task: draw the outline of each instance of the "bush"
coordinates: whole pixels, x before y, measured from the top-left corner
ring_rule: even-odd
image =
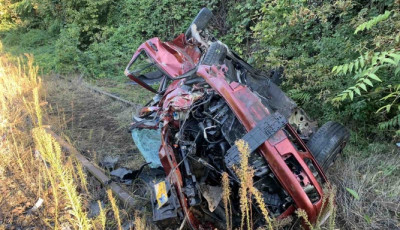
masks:
[[[7,3],[9,7],[0,6],[5,12],[1,17],[0,35],[5,47],[15,53],[28,51],[40,56],[36,60],[48,71],[52,70],[62,73],[79,72],[91,78],[119,77],[132,54],[143,41],[156,36],[164,40],[170,39],[185,31],[193,18],[202,7],[206,6],[214,10],[215,17],[211,26],[215,35],[259,68],[285,67],[286,78],[283,87],[294,100],[322,122],[329,120],[338,120],[367,137],[372,131],[374,136],[386,137],[377,127],[376,122],[392,121],[399,114],[394,110],[382,112],[382,116],[377,116],[375,112],[388,103],[379,99],[393,91],[393,87],[374,81],[375,89],[358,96],[359,82],[347,73],[341,74],[332,73],[332,67],[352,62],[367,52],[371,55],[378,52],[399,48],[399,41],[392,38],[399,37],[398,31],[400,26],[398,1],[376,1],[366,4],[361,0],[320,1],[312,3],[308,1],[289,1],[238,0],[234,1],[222,0],[205,1],[185,0],[164,0],[159,2],[140,0],[90,0],[76,1],[20,0]],[[393,74],[393,69],[382,68],[379,73],[380,80],[395,85],[400,84],[398,77]],[[347,101],[332,100],[342,92],[358,84],[357,90],[346,91]],[[14,25],[13,29],[8,25]]]
[[[275,4],[265,4],[262,9],[261,19],[254,28],[254,35],[258,41],[256,45],[260,48],[253,53],[258,65],[284,66],[286,78],[284,86],[290,95],[314,117],[318,117],[324,121],[333,119],[345,123],[353,129],[367,136],[379,134],[383,137],[382,132],[377,129],[376,121],[385,121],[384,117],[376,116],[375,112],[382,106],[381,93],[373,93],[344,102],[338,108],[331,100],[346,88],[354,85],[353,77],[345,74],[337,75],[331,72],[332,68],[352,61],[366,52],[384,50],[392,43],[390,39],[382,39],[393,34],[393,28],[400,28],[398,20],[394,19],[389,23],[381,23],[372,31],[354,34],[356,27],[371,18],[391,9],[398,9],[398,5],[392,2],[377,2],[373,4],[365,5],[360,1],[337,1],[333,4],[327,0],[316,4],[311,4],[303,2],[290,3],[286,1],[275,1]],[[382,78],[393,83],[400,81],[388,72],[382,72]]]
[[[79,64],[82,57],[82,52],[78,49],[79,39],[78,41],[80,29],[74,24],[69,25],[69,26],[62,29],[59,37],[56,41],[55,45],[55,49],[56,71],[62,73],[69,73],[73,72],[78,71]]]

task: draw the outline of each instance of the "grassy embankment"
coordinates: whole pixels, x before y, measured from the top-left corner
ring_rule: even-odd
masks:
[[[0,228],[7,229],[33,227],[39,229],[49,228],[54,229],[66,228],[81,229],[91,229],[120,228],[121,224],[118,213],[118,207],[110,192],[108,195],[111,205],[106,205],[95,218],[88,218],[88,202],[91,197],[91,189],[83,169],[75,157],[65,152],[54,138],[44,130],[52,125],[59,126],[61,124],[48,124],[49,118],[48,112],[54,113],[54,109],[50,107],[44,99],[46,95],[41,78],[38,75],[38,67],[33,64],[33,58],[29,55],[27,61],[20,58],[18,64],[12,63],[8,60],[7,56],[2,54],[0,58],[0,153],[2,157],[0,164],[0,188],[2,195],[0,199]],[[66,121],[59,119],[61,123]]]

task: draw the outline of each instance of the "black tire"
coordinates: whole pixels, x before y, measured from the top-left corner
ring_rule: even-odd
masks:
[[[227,66],[228,70],[226,74],[224,75],[231,81],[237,81],[237,73],[235,68],[231,61],[230,61],[226,59],[225,58],[224,63]]]
[[[345,146],[350,136],[349,131],[342,125],[336,122],[330,121],[319,128],[317,132],[313,134],[307,145],[313,155],[317,161],[324,171],[328,169],[331,164],[335,161],[339,154]]]
[[[196,24],[198,32],[199,31],[205,29],[208,24],[208,23],[213,16],[213,13],[207,8],[202,8],[198,14],[192,22],[187,30],[185,34],[187,40],[188,39],[191,37],[191,26],[192,24]]]
[[[202,64],[207,65],[218,65],[223,64],[224,60],[226,57],[226,55],[227,51],[225,46],[217,42],[213,42],[208,49],[206,54],[202,62]]]

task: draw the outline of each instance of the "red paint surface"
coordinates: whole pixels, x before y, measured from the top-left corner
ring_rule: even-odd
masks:
[[[322,177],[326,180],[325,176],[306,146],[298,136],[291,126],[286,125],[290,132],[307,151],[299,153],[282,130],[277,132],[274,136],[260,146],[258,150],[270,165],[271,169],[283,187],[290,195],[298,208],[304,209],[307,213],[311,222],[315,222],[322,205],[322,200],[312,204],[299,182],[298,178],[294,175],[285,162],[286,157],[292,156],[298,161],[303,169],[304,182],[313,184],[322,198],[323,192],[321,187],[303,160],[305,158],[310,159],[316,167]],[[183,185],[182,176],[176,162],[174,151],[170,141],[169,126],[178,126],[177,122],[173,122],[172,115],[173,110],[186,110],[193,101],[185,90],[179,87],[183,84],[184,79],[172,81],[159,104],[162,112],[162,118],[164,125],[162,132],[162,144],[160,148],[159,155],[168,179],[175,186],[183,211],[188,218],[188,222],[193,228],[198,229],[202,227],[189,208],[187,199],[182,190]],[[248,131],[255,127],[258,122],[270,114],[257,96],[247,87],[236,82],[229,84],[224,75],[225,66],[212,66],[200,65],[197,71],[198,77],[202,77],[214,90],[224,98],[234,113]],[[195,46],[187,44],[185,38],[182,34],[172,41],[163,43],[157,38],[153,38],[142,44],[134,54],[128,66],[132,64],[136,57],[144,50],[160,69],[172,79],[194,68],[199,62],[201,55],[200,50]],[[295,207],[291,206],[280,217],[285,217],[293,214]],[[129,75],[130,78],[138,82],[134,76]]]

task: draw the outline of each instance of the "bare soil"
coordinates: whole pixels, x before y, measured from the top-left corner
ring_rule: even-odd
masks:
[[[47,85],[49,108],[49,114],[56,115],[51,117],[58,121],[52,121],[51,124],[59,124],[66,137],[79,151],[93,162],[98,163],[106,156],[119,156],[119,166],[126,167],[132,169],[136,169],[145,162],[135,146],[128,129],[133,114],[138,107],[129,106],[94,92],[85,87],[85,82],[81,81],[76,78],[69,81],[55,77],[53,77],[47,80]]]
[[[55,76],[50,76],[45,78],[45,84],[47,95],[49,121],[54,131],[68,141],[79,151],[93,163],[98,165],[106,156],[119,157],[118,161],[114,168],[123,167],[133,170],[137,170],[145,162],[142,156],[136,147],[128,130],[133,115],[140,106],[130,106],[90,90],[86,87],[88,84],[77,77],[66,79]],[[121,185],[136,201],[137,207],[133,209],[120,202],[119,201],[120,216],[124,229],[132,229],[132,224],[134,220],[134,216],[137,211],[147,220],[148,227],[152,226],[148,221],[150,219],[151,211],[149,204],[149,196],[145,187],[140,181],[136,181],[130,186]],[[110,210],[110,206],[106,192],[106,187],[102,186],[94,177],[88,175],[87,179],[90,197],[84,198],[85,205],[89,214],[96,208],[92,208],[93,204],[97,204],[98,200],[105,204]],[[108,212],[107,221],[106,225],[108,229],[117,229],[116,222],[111,220],[116,220],[111,216],[113,212]]]

